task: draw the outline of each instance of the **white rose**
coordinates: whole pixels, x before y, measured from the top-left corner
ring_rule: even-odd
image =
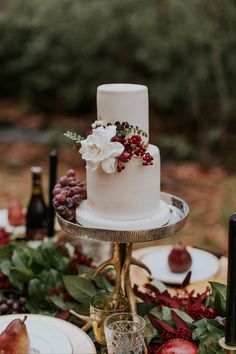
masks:
[[[81,141],[81,147],[80,152],[83,159],[87,161],[87,165],[95,171],[100,164],[102,168],[106,173],[111,173],[115,172],[115,165],[116,161],[115,158],[121,155],[124,149],[124,147],[121,143],[117,142],[111,142],[111,140],[116,134],[116,126],[114,125],[105,127],[101,126],[96,129],[94,129],[92,134],[85,139]]]

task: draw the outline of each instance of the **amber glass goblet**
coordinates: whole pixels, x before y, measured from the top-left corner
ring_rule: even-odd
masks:
[[[101,293],[94,296],[90,299],[90,315],[92,322],[93,331],[96,339],[98,343],[105,347],[106,343],[104,331],[104,323],[105,319],[109,316],[120,312],[124,312],[128,310],[128,304],[126,298],[122,294],[118,293]]]

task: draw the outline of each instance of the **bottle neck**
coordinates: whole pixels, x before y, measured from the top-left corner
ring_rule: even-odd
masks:
[[[34,173],[33,172],[32,189],[32,195],[42,195],[42,187],[41,178],[41,174],[37,173],[38,174]]]

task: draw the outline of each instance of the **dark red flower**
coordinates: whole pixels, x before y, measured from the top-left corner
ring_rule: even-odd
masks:
[[[145,292],[141,292],[135,284],[134,289],[134,294],[144,301],[150,302],[160,306],[164,305],[175,309],[179,309],[186,312],[191,318],[196,321],[203,318],[213,319],[216,315],[216,310],[213,308],[207,308],[206,304],[206,300],[209,294],[209,288],[207,288],[205,292],[195,295],[194,291],[189,292],[187,289],[182,289],[174,295],[171,295],[167,290],[161,293],[158,289],[151,284],[145,284]]]
[[[192,339],[192,332],[188,327],[184,320],[174,311],[172,309],[171,313],[172,319],[175,325],[175,327],[172,326],[166,322],[162,320],[161,320],[149,312],[148,317],[153,326],[157,329],[159,333],[159,337],[164,341],[166,341],[173,338],[179,338],[191,341]]]

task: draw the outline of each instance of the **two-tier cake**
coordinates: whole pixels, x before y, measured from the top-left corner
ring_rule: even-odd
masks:
[[[80,204],[76,211],[76,218],[79,223],[87,227],[118,230],[138,230],[155,228],[167,223],[170,217],[170,211],[165,202],[160,199],[160,156],[158,147],[149,143],[149,112],[148,91],[146,86],[129,84],[108,84],[97,87],[97,110],[98,120],[92,124],[92,129],[87,138],[81,141],[82,146],[80,150],[82,157],[86,162],[87,199]]]

